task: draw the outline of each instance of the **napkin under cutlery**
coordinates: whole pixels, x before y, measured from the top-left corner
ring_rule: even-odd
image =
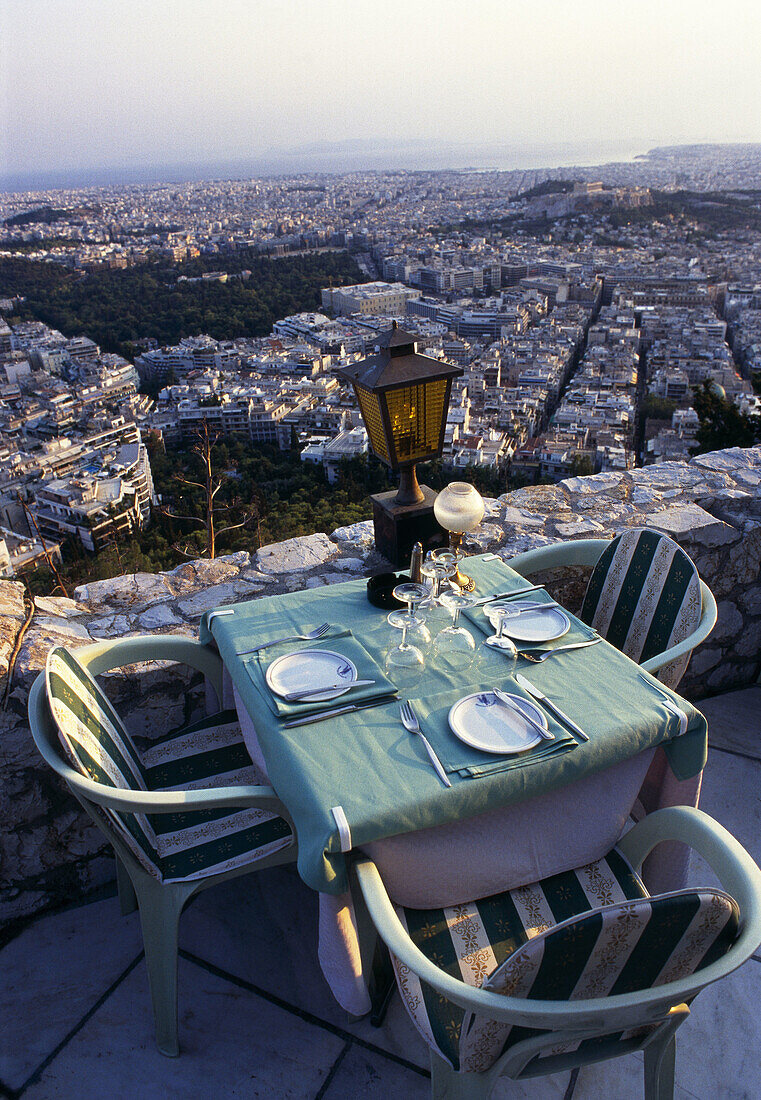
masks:
[[[247,673],[268,707],[276,716],[290,718],[335,708],[345,703],[359,703],[382,696],[395,695],[397,690],[369,653],[353,635],[349,629],[340,634],[315,642],[302,642],[288,647],[288,652],[296,654],[303,650],[325,649],[338,652],[352,662],[357,670],[357,679],[373,680],[372,684],[357,688],[345,694],[338,694],[327,700],[308,699],[301,702],[289,702],[271,691],[266,681],[266,672],[270,664],[283,655],[274,656],[271,650],[264,650],[242,660]]]
[[[548,717],[549,730],[554,734],[554,740],[544,740],[532,748],[516,754],[494,754],[477,749],[464,743],[450,729],[448,719],[450,709],[464,694],[461,688],[435,696],[413,700],[421,727],[431,743],[447,773],[465,779],[475,778],[522,768],[572,750],[579,744],[561,724]]]

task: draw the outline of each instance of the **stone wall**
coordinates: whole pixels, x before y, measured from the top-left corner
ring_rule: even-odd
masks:
[[[20,919],[92,890],[113,878],[113,865],[98,833],[37,754],[26,723],[27,693],[51,646],[60,643],[74,647],[102,638],[153,632],[195,636],[202,612],[217,605],[340,582],[384,567],[374,548],[370,521],[337,530],[330,537],[321,533],[215,560],[188,562],[167,573],[131,575],[84,585],[70,599],[46,597],[27,603],[21,583],[0,581],[0,687],[4,692],[0,721],[0,925],[8,936]],[[609,537],[627,526],[648,526],[667,532],[687,550],[716,596],[720,615],[713,635],[693,657],[680,690],[694,699],[758,679],[761,643],[761,447],[746,450],[734,449],[633,471],[569,479],[557,485],[529,487],[488,502],[483,523],[467,543],[470,552],[492,551],[505,558],[548,542],[586,537]],[[202,686],[198,678],[167,665],[152,665],[108,675],[108,691],[135,734],[154,733],[181,725],[200,709]],[[579,571],[548,580],[548,587],[573,609],[580,603],[586,577]]]

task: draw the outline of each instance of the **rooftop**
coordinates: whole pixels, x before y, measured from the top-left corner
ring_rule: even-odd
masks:
[[[0,1096],[30,1100],[67,1097],[205,1098],[209,1096],[344,1100],[356,1097],[428,1098],[427,1052],[395,994],[383,1027],[375,1030],[367,1020],[352,1021],[333,999],[317,965],[317,896],[302,883],[292,866],[247,875],[200,894],[181,921],[180,1002],[181,1057],[167,1060],[155,1049],[147,982],[136,913],[122,919],[112,890],[94,901],[39,918],[0,951],[0,966],[6,978],[1,998],[4,1040],[0,1053]],[[761,1031],[757,1007],[761,994],[761,952],[731,977],[703,992],[678,1038],[675,1100],[737,1100],[759,1096]],[[709,723],[711,745],[701,801],[701,807],[727,827],[761,863],[761,741],[757,736],[761,689],[757,686],[708,699],[701,704]],[[602,1096],[623,1100],[642,1097],[641,1054],[582,1069],[574,1085],[568,1073],[518,1084],[503,1080],[494,1091],[495,1100],[589,1100]],[[690,881],[706,884],[711,876],[693,864]]]

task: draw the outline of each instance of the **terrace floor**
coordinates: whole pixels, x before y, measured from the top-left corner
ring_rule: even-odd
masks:
[[[382,1029],[349,1019],[332,998],[316,962],[316,898],[291,868],[278,868],[237,879],[201,894],[184,915],[181,927],[180,994],[181,1058],[172,1060],[159,1055],[154,1045],[147,982],[136,913],[122,919],[113,895],[36,920],[0,952],[0,1097],[30,1100],[106,1097],[110,1100],[204,1100],[208,1097],[348,1100],[353,1097],[413,1100],[430,1096],[426,1051],[395,995]],[[678,1033],[677,1100],[736,1100],[761,1098],[761,952],[737,972],[699,996],[692,1017]],[[709,721],[711,747],[700,805],[732,832],[761,863],[761,686],[711,699],[701,705]],[[582,1069],[575,1082],[569,1073],[518,1084],[503,1080],[494,1092],[495,1100],[637,1099],[642,1096],[641,1055]],[[710,874],[693,865],[692,881],[708,883]]]

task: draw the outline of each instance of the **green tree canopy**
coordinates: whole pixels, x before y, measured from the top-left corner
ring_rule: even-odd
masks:
[[[706,381],[701,388],[696,388],[693,392],[693,404],[698,414],[700,425],[697,435],[698,446],[692,452],[698,454],[733,447],[751,447],[761,438],[761,419],[757,416],[752,417],[741,412],[735,403],[713,391],[711,382]]]

